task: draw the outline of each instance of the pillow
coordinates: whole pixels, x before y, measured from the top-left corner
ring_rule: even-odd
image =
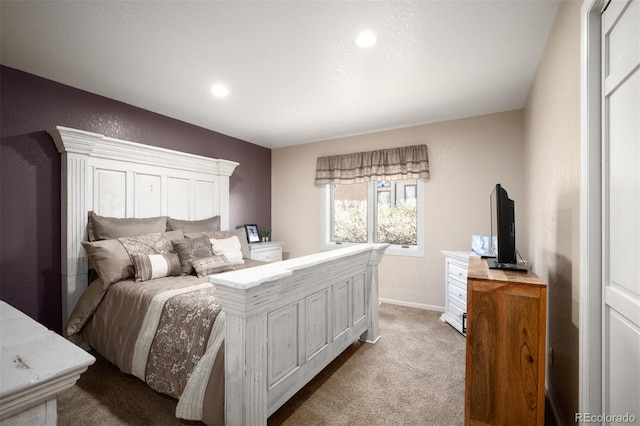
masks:
[[[117,239],[113,239],[82,243],[93,266],[102,280],[105,289],[114,283],[135,276],[135,271],[132,259],[132,254],[142,254],[134,251],[135,241],[144,240],[144,236],[127,238],[131,250],[130,254],[122,242]],[[160,242],[159,245],[172,251],[173,245],[166,239],[171,238],[179,238],[183,235],[181,231],[171,231],[160,235],[165,239],[164,243]]]
[[[89,241],[93,241],[133,236],[166,231],[167,217],[139,218],[119,218],[99,216],[90,210],[88,218],[88,231]]]
[[[251,258],[251,256],[245,229],[244,227],[233,230],[226,231],[208,232],[203,232],[202,234],[208,237],[216,239],[223,239],[228,238],[232,236],[237,236],[241,246],[242,257],[247,259]]]
[[[90,284],[80,297],[65,325],[65,334],[67,338],[79,332],[97,308],[107,290],[108,286],[104,286],[103,282],[98,278]]]
[[[160,232],[130,237],[117,238],[118,240],[124,247],[128,253],[132,261],[136,255],[145,254],[163,254],[171,252],[173,250],[173,246],[171,242],[165,238]]]
[[[169,253],[165,254],[140,254],[135,256],[133,260],[136,281],[140,282],[169,276],[178,276],[181,274],[182,270],[178,255],[174,253]]]
[[[229,262],[225,256],[219,255],[209,257],[191,260],[190,263],[195,270],[198,277],[202,277],[216,273],[219,273],[235,269],[231,262]]]
[[[203,238],[172,240],[173,247],[179,258],[183,274],[192,274],[194,270],[192,266],[189,262],[192,260],[214,256],[211,244],[208,237],[201,237]]]
[[[176,230],[180,229],[186,233],[214,231],[220,231],[220,216],[214,216],[207,219],[192,221],[185,220],[181,220],[170,218],[167,219],[167,230]]]
[[[105,240],[90,242],[82,242],[82,243],[93,266],[102,280],[105,289],[114,283],[134,276],[134,268],[129,255],[123,245],[116,239]]]
[[[217,239],[211,238],[210,240],[214,254],[218,255],[222,255],[227,258],[230,263],[234,265],[239,265],[244,263],[243,256],[241,250],[240,242],[237,236],[233,236],[228,238],[222,239]]]

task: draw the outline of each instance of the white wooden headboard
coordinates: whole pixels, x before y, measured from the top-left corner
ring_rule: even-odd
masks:
[[[49,131],[61,155],[62,257],[62,316],[63,326],[76,303],[88,284],[88,262],[81,242],[87,240],[87,223],[88,211],[93,211],[100,215],[121,218],[169,216],[176,219],[197,220],[219,215],[221,230],[229,229],[229,179],[238,163],[230,161],[210,158],[112,138],[89,132],[58,126]]]

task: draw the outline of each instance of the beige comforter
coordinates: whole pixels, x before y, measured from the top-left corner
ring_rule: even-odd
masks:
[[[80,333],[86,342],[106,359],[115,365],[124,373],[136,375],[155,390],[179,399],[176,413],[177,417],[189,420],[203,420],[203,406],[207,397],[208,410],[223,411],[223,395],[211,395],[211,389],[223,389],[223,366],[217,366],[213,375],[214,363],[223,363],[223,357],[217,355],[223,346],[225,314],[221,312],[215,292],[215,286],[205,277],[181,276],[163,278],[142,282],[127,280],[112,284],[89,321],[85,324]],[[263,262],[247,261],[246,267],[255,266]],[[209,383],[212,376],[219,383]]]

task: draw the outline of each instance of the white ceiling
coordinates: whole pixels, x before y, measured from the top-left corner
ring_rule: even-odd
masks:
[[[444,1],[182,1],[1,1],[1,64],[267,147],[275,148],[357,134],[523,108],[558,5],[558,0]],[[377,32],[378,44],[366,50],[354,46],[353,37],[363,29]],[[214,98],[209,88],[218,81],[229,86],[230,94],[226,99]]]

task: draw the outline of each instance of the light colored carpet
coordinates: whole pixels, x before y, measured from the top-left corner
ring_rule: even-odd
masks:
[[[387,304],[381,304],[380,309],[381,339],[374,345],[356,342],[268,419],[269,426],[285,425],[463,425],[464,400],[465,338],[438,318],[441,313]],[[197,423],[180,421],[174,417],[176,401],[156,393],[136,378],[122,374],[116,368],[99,357],[73,388],[60,394],[58,400],[58,424],[62,426],[71,425],[176,425]]]

